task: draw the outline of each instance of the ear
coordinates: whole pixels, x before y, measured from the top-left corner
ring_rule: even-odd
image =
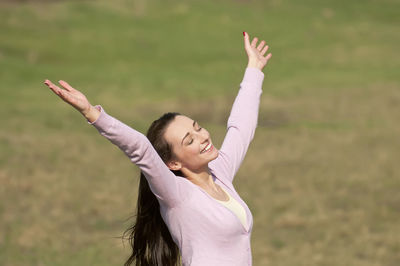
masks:
[[[179,162],[175,161],[171,161],[167,163],[168,168],[171,170],[176,171],[181,170],[182,166],[183,165]]]

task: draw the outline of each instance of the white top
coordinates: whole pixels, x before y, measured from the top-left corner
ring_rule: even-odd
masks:
[[[237,201],[237,200],[232,197],[231,196],[222,186],[220,186],[227,194],[229,198],[229,200],[227,201],[216,200],[232,211],[239,219],[245,228],[247,228],[247,220],[246,213],[244,209]]]

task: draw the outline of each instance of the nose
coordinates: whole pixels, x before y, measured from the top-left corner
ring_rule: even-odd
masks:
[[[201,144],[205,143],[209,137],[209,134],[207,130],[203,128],[199,131],[194,131],[194,134],[196,134]]]
[[[208,131],[204,129],[199,133],[199,137],[200,136],[202,140],[201,143],[203,144],[207,142],[210,136],[209,135]]]

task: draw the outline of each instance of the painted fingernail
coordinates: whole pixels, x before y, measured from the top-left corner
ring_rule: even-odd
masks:
[[[243,36],[245,36],[245,32],[243,32]]]

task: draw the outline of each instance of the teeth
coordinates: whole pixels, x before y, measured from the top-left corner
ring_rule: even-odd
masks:
[[[211,143],[210,143],[203,149],[202,153],[203,153],[207,151],[211,148]]]
[[[211,147],[211,143],[210,143],[206,146],[206,150],[210,149]]]

